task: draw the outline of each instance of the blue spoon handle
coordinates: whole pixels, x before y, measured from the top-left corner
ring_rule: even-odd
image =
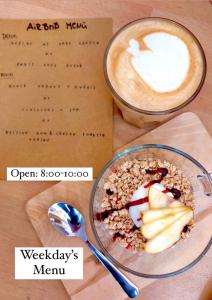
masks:
[[[100,251],[95,248],[95,246],[88,241],[85,241],[92,252],[98,259],[108,270],[113,276],[123,289],[130,298],[134,298],[138,295],[139,291],[137,287],[122,273],[103,255]]]

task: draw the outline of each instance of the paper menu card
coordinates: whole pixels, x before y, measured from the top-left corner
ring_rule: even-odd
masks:
[[[0,20],[0,140],[1,144],[0,151],[0,178],[6,178],[6,167],[93,167],[95,177],[104,165],[112,157],[112,101],[103,76],[103,57],[106,46],[112,34],[112,19],[99,19],[19,20]]]

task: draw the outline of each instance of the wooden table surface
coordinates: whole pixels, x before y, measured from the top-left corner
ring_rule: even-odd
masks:
[[[212,20],[212,6],[211,1],[175,1],[113,0],[17,0],[0,0],[0,18],[60,18],[89,17],[112,17],[114,21],[114,31],[131,20],[151,16],[160,16],[170,18],[180,22],[194,32],[202,44],[206,54],[208,70],[206,80],[203,88],[193,103],[183,111],[193,111],[200,117],[208,131],[212,135]],[[28,199],[52,185],[53,183],[42,182],[34,183],[24,183],[0,182],[0,299],[9,300],[48,300],[53,299],[68,300],[68,297],[60,281],[14,281],[14,246],[39,246],[40,242],[29,221],[25,211],[25,205]],[[212,298],[211,264],[212,260],[211,251],[196,266],[187,272],[174,278],[159,280],[143,290],[139,298],[145,300],[179,300],[208,300]],[[114,148],[117,148],[132,140],[145,132],[145,129],[138,129],[123,122],[119,113],[115,107],[114,114]]]

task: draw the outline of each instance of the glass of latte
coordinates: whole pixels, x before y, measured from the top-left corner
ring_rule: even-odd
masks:
[[[146,124],[163,121],[192,101],[200,90],[203,84],[206,73],[206,62],[204,52],[197,38],[186,28],[180,24],[168,19],[154,17],[152,18],[146,18],[134,21],[121,28],[112,38],[105,52],[104,65],[104,71],[107,82],[116,103],[122,113],[123,117],[126,121],[139,127],[143,127]]]

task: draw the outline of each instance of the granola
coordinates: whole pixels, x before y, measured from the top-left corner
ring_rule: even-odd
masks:
[[[165,160],[163,161],[159,159],[146,159],[144,160],[134,159],[123,162],[119,167],[113,167],[107,181],[104,185],[105,193],[102,204],[102,210],[105,214],[101,221],[102,221],[111,234],[113,241],[117,241],[124,247],[133,251],[140,251],[144,249],[146,241],[146,239],[142,234],[140,229],[136,227],[130,215],[128,206],[132,198],[134,192],[145,183],[159,182],[169,191],[173,194],[175,199],[177,199],[186,206],[194,210],[194,203],[191,184],[181,170],[171,163]],[[190,222],[184,229],[181,234],[182,239],[187,237],[194,223]],[[160,172],[155,171],[160,169]]]

